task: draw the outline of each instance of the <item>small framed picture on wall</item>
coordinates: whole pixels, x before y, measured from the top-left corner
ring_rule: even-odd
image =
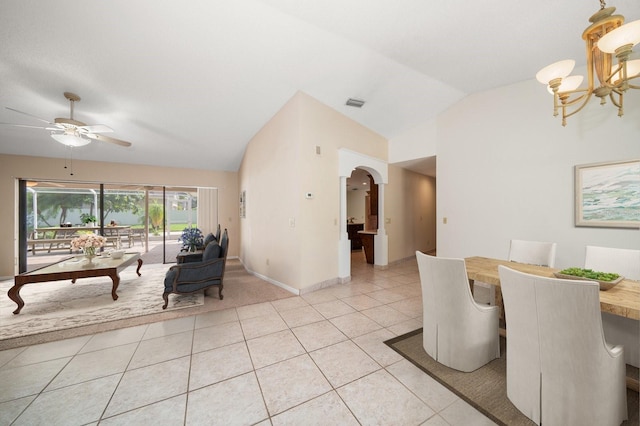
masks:
[[[239,204],[240,218],[246,218],[246,191],[244,190],[240,193],[240,197]]]

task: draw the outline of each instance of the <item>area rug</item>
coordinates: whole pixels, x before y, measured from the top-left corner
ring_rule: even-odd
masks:
[[[532,421],[522,414],[508,399],[506,393],[506,340],[501,337],[501,357],[487,364],[474,372],[465,373],[454,370],[438,363],[425,352],[422,343],[423,337],[422,328],[384,342],[390,347],[474,407],[499,425],[536,425]],[[629,415],[629,419],[621,424],[626,425],[638,425],[639,417],[638,392],[627,389],[627,400]],[[638,370],[631,367],[627,373],[637,378]]]
[[[138,277],[134,267],[129,267],[120,273],[120,283],[117,290],[118,300],[114,301],[111,296],[112,280],[108,277],[82,278],[73,284],[68,280],[29,284],[21,288],[20,295],[26,304],[17,316],[12,313],[18,305],[7,297],[0,298],[0,340],[64,329],[147,315],[161,311],[164,276],[169,266],[156,264],[141,267],[142,276]],[[204,293],[196,293],[187,295],[175,295],[169,309],[175,310],[204,305]],[[0,285],[0,291],[5,295],[14,281],[2,281]]]
[[[219,301],[217,290],[213,289],[206,298],[203,291],[186,295],[170,294],[168,308],[163,310],[162,292],[165,273],[171,265],[167,264],[143,264],[141,270],[142,276],[138,277],[133,266],[126,269],[119,274],[121,279],[117,292],[119,300],[113,301],[111,295],[111,278],[103,277],[79,279],[75,284],[65,281],[28,284],[22,287],[20,294],[26,305],[17,316],[12,313],[18,306],[5,295],[13,285],[13,280],[0,282],[0,350],[41,343],[154,322],[194,315],[211,311],[270,301],[294,296],[290,293],[247,273],[239,261],[231,259],[226,264],[224,286],[224,299]]]

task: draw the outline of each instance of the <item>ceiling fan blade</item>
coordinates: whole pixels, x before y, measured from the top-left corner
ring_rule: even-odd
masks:
[[[121,146],[128,147],[132,145],[130,142],[125,141],[110,137],[98,134],[87,133],[86,136],[92,139],[100,141],[105,142],[113,143]]]
[[[9,107],[5,107],[5,108],[18,113],[29,116],[36,119],[46,123],[49,124],[54,124],[49,121],[36,116],[32,114],[17,110]]]
[[[54,128],[38,126],[26,125],[10,123],[6,123],[0,122],[0,125],[5,125],[19,127],[29,128],[33,128],[47,130],[60,130],[56,127]]]
[[[113,132],[113,129],[105,125],[99,124],[97,125],[93,125],[81,126],[77,128],[80,130],[85,130],[89,133],[106,133]]]

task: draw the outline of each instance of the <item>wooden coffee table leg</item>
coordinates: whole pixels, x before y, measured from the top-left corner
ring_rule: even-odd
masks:
[[[120,278],[117,271],[113,271],[115,272],[109,274],[112,280],[112,298],[114,301],[118,299],[118,296],[116,292],[119,285],[120,279]]]
[[[13,314],[19,314],[24,305],[24,300],[20,297],[19,293],[21,288],[23,284],[18,284],[16,283],[8,292],[8,297],[18,305],[17,309],[13,311]]]
[[[138,276],[141,276],[140,269],[143,263],[142,259],[140,258],[137,259],[138,265],[136,272]]]

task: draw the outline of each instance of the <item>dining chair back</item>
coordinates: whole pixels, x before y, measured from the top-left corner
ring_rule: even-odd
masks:
[[[544,242],[521,240],[512,239],[510,242],[509,257],[509,261],[543,266],[554,267],[555,263],[556,251],[557,244],[550,242]]]
[[[596,271],[607,272],[614,272],[632,280],[640,280],[640,250],[602,247],[596,246],[586,246],[585,259],[585,267]]]
[[[586,246],[584,267],[601,272],[613,272],[632,280],[640,280],[640,250],[603,247],[597,246]],[[635,367],[640,367],[640,321],[606,313],[602,313],[603,326],[606,339],[611,343],[625,345],[625,362]]]
[[[499,270],[501,286],[508,318],[507,329],[507,395],[514,405],[537,424],[554,425],[618,425],[627,418],[624,352],[623,347],[608,345],[604,338],[600,310],[598,283],[592,282],[560,279],[529,275],[500,265]]]
[[[499,308],[480,305],[474,301],[470,289],[464,259],[439,258],[427,255],[417,251],[416,254],[421,282],[423,303],[423,345],[426,352],[438,362],[456,370],[468,372],[476,369],[500,356],[498,325]]]
[[[554,267],[556,254],[557,243],[511,239],[510,244],[508,260],[515,262],[536,265]],[[474,284],[474,297],[477,302],[485,304],[494,305],[496,301],[494,286],[477,280]]]

